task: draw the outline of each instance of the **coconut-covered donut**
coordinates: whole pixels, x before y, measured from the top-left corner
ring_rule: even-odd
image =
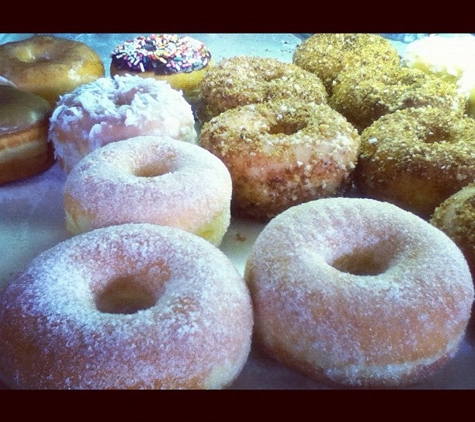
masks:
[[[354,127],[347,122],[345,118],[325,104],[305,103],[300,101],[282,100],[258,104],[250,104],[225,111],[203,125],[200,137],[200,145],[214,154],[222,160],[230,171],[233,183],[232,209],[238,214],[262,220],[267,220],[293,205],[313,199],[343,194],[351,184],[352,174],[356,164],[360,139]]]
[[[445,234],[422,219],[391,204],[360,198],[325,198],[293,207],[274,218],[258,236],[246,263],[245,278],[249,286],[254,308],[255,340],[270,356],[310,376],[333,385],[357,387],[397,387],[422,380],[436,371],[456,354],[469,321],[474,292],[470,271],[461,251]]]
[[[61,95],[70,92],[80,85],[93,81],[104,76],[105,72],[103,63],[99,55],[87,45],[81,42],[48,35],[35,35],[24,40],[10,42],[0,45],[0,75],[12,81],[19,89],[31,92],[44,98],[53,106]]]
[[[49,120],[52,110],[51,105],[43,98],[35,94],[17,89],[9,80],[1,79],[0,84],[0,185],[5,183],[19,180],[39,173],[49,168],[54,162],[53,148],[48,141]]]
[[[400,66],[400,57],[398,51],[389,40],[377,34],[359,33],[321,33],[313,35],[298,45],[293,54],[293,63],[304,69],[317,75],[323,82],[329,95],[332,95],[333,83],[340,72],[348,68],[370,67],[383,64],[387,68]]]
[[[110,225],[142,222],[174,226],[203,237],[214,244],[219,245],[230,223],[230,208],[232,184],[229,172],[223,163],[214,155],[197,145],[172,139],[168,137],[144,136],[115,142],[93,151],[76,165],[66,179],[64,191],[64,203],[67,229],[74,234]]]
[[[250,348],[253,317],[248,289],[232,262],[217,248],[199,237],[173,227],[142,224],[127,224],[100,229],[75,236],[42,253],[11,280],[0,296],[0,340],[2,347],[0,358],[0,378],[12,389],[217,389],[229,385],[237,376],[245,364]]]
[[[115,47],[111,54],[110,76],[129,74],[145,77],[151,77],[169,82],[174,89],[182,90],[185,97],[191,104],[199,99],[199,85],[204,75],[214,64],[210,51],[204,43],[189,36],[180,36],[176,34],[152,34],[148,36],[140,36],[126,41]]]
[[[196,135],[194,117],[191,107],[179,92],[171,88],[166,82],[137,76],[124,75],[111,78],[102,78],[79,87],[72,92],[62,97],[52,115],[50,124],[49,137],[55,148],[55,154],[60,166],[68,174],[74,165],[90,152],[108,143],[142,135],[162,135],[188,142],[196,142]]]
[[[426,218],[430,216],[436,207],[451,195],[475,180],[475,120],[468,117],[463,117],[440,108],[429,107],[403,109],[384,116],[362,132],[360,153],[355,173],[355,184],[360,192],[373,198],[390,202]]]
[[[466,186],[452,195],[436,208],[431,218],[430,222],[436,227],[440,229],[448,235],[457,245],[462,251],[470,267],[473,276],[475,279],[475,182]]]
[[[321,81],[317,76],[290,63],[282,62],[276,59],[253,56],[236,56],[221,60],[216,66],[208,71],[201,83],[201,99],[197,107],[197,117],[204,122],[231,108],[244,105],[282,99],[301,100],[305,102],[327,103],[327,94]]]

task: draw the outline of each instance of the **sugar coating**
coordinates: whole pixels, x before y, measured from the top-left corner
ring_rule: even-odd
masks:
[[[456,353],[470,316],[474,292],[468,265],[460,251],[448,237],[425,221],[393,205],[368,199],[350,198],[324,198],[291,208],[273,219],[258,237],[247,260],[245,274],[253,298],[257,339],[272,356],[312,376],[331,382],[354,386],[396,386],[418,381]]]
[[[220,388],[231,382],[241,370],[249,354],[252,325],[252,315],[249,293],[241,276],[223,253],[203,239],[178,229],[144,224],[132,224],[100,229],[70,238],[38,256],[7,287],[0,298],[0,336],[2,347],[0,370],[3,379],[13,388],[58,389],[162,388]],[[155,305],[131,314],[105,313],[98,310],[96,303],[100,294],[115,280],[125,276],[136,276],[134,282],[155,296]]]
[[[138,76],[126,75],[112,78],[100,78],[93,82],[82,85],[72,92],[61,97],[50,120],[49,138],[53,142],[57,157],[66,173],[83,157],[91,151],[111,142],[141,135],[166,135],[176,139],[188,142],[196,142],[196,134],[192,109],[183,97],[182,93],[172,89],[168,83]]]

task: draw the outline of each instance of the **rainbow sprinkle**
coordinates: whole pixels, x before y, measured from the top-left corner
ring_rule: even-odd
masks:
[[[164,75],[184,72],[188,73],[193,71],[202,69],[208,65],[211,59],[211,53],[203,43],[188,36],[179,36],[175,34],[165,34],[159,35],[153,34],[148,36],[139,36],[134,39],[126,41],[121,45],[116,47],[111,54],[112,60],[112,64],[121,70],[128,70],[136,72],[143,72],[152,71],[158,75]]]

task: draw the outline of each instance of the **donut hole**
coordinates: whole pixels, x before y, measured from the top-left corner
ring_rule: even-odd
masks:
[[[450,134],[444,128],[440,127],[434,127],[432,128],[427,130],[422,140],[425,143],[429,144],[441,142],[445,141],[450,138]]]
[[[139,281],[136,276],[131,275],[117,278],[108,283],[104,290],[96,296],[96,307],[100,312],[114,314],[131,314],[150,308],[155,305],[157,298],[150,288]]]
[[[331,263],[332,267],[342,272],[349,273],[353,275],[372,276],[384,273],[389,268],[391,258],[389,254],[385,252],[385,248],[378,244],[363,248],[362,247],[356,248],[350,252],[339,256]]]
[[[159,163],[151,163],[147,165],[143,165],[138,168],[134,169],[132,172],[134,176],[142,178],[151,178],[160,176],[166,174],[171,170],[169,168]]]
[[[274,135],[282,134],[285,135],[289,135],[287,136],[293,135],[297,133],[305,127],[305,123],[289,122],[278,122],[270,126],[269,130],[269,134]]]

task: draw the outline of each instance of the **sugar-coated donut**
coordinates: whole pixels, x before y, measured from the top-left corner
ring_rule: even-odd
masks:
[[[0,296],[0,378],[12,389],[216,389],[228,386],[237,376],[246,362],[250,347],[253,319],[249,293],[243,279],[231,262],[220,250],[201,238],[176,228],[144,224],[126,224],[96,230],[73,237],[42,253],[11,280]]]
[[[383,65],[379,67],[375,66],[370,67],[352,68],[340,73],[333,84],[333,93],[328,103],[347,118],[360,132],[382,116],[401,109],[425,106],[429,105],[442,108],[445,112],[453,112],[461,116],[465,114],[467,103],[466,97],[460,93],[454,84],[445,82],[434,76],[425,73],[417,69],[389,67]]]
[[[265,221],[293,205],[313,199],[342,194],[349,188],[357,159],[360,141],[359,136],[354,128],[345,118],[325,104],[305,103],[301,101],[283,100],[257,104],[251,104],[227,110],[203,125],[200,137],[200,145],[219,157],[229,169],[233,182],[232,208],[236,213]]]
[[[332,95],[333,83],[340,72],[348,68],[370,67],[383,63],[387,68],[400,66],[400,57],[397,50],[389,40],[377,34],[361,33],[317,33],[308,38],[296,47],[293,56],[293,63],[304,69],[317,75],[323,82],[329,95]]]
[[[383,116],[362,132],[360,153],[355,173],[355,183],[360,193],[381,200],[390,202],[424,217],[429,217],[437,206],[455,192],[475,180],[475,120],[439,108],[429,107],[421,107],[402,110]]]
[[[255,340],[270,356],[310,376],[333,385],[376,388],[401,386],[422,380],[436,371],[456,354],[469,321],[474,292],[469,268],[460,250],[445,234],[422,219],[391,204],[360,198],[325,198],[293,207],[274,218],[258,236],[246,263],[245,278],[249,286],[254,308]]]
[[[50,167],[54,162],[53,148],[48,141],[49,120],[52,110],[51,105],[43,98],[31,93],[17,89],[12,83],[5,79],[0,82],[0,185],[5,183],[19,180],[39,173]]]
[[[61,98],[51,118],[49,137],[55,148],[55,155],[62,169],[68,174],[77,162],[91,151],[111,142],[142,135],[165,135],[182,141],[195,142],[197,137],[192,109],[180,92],[172,89],[166,82],[137,76],[124,75],[111,78],[101,78],[88,84],[84,84]]]
[[[172,139],[168,137],[144,136],[115,142],[93,151],[76,165],[66,179],[64,191],[64,205],[68,230],[73,234],[111,225],[142,222],[174,226],[203,237],[215,245],[219,245],[230,223],[230,208],[232,184],[229,172],[223,163],[214,155],[197,145]]]
[[[300,99],[304,102],[327,103],[327,94],[322,82],[317,76],[290,63],[282,62],[276,59],[253,56],[236,56],[222,60],[206,74],[201,83],[201,99],[196,108],[197,117],[203,122],[207,121],[228,109],[243,105],[259,103],[272,100],[287,99],[295,100]]]
[[[199,99],[199,85],[204,75],[214,64],[210,51],[204,43],[189,36],[180,36],[176,34],[152,34],[148,36],[140,36],[126,41],[115,47],[111,54],[110,76],[130,74],[146,77],[151,77],[169,82],[174,89],[182,90],[185,97],[191,104]]]
[[[59,37],[47,35],[35,35],[24,40],[11,42],[0,45],[0,75],[10,80],[20,89],[34,93],[44,98],[54,105],[60,96],[73,90],[81,84],[87,83],[104,76],[105,72],[103,63],[99,55],[92,49],[84,43]]]
[[[470,267],[473,276],[475,279],[475,181],[452,195],[436,208],[430,220],[433,225],[447,234],[457,245],[462,251]]]

